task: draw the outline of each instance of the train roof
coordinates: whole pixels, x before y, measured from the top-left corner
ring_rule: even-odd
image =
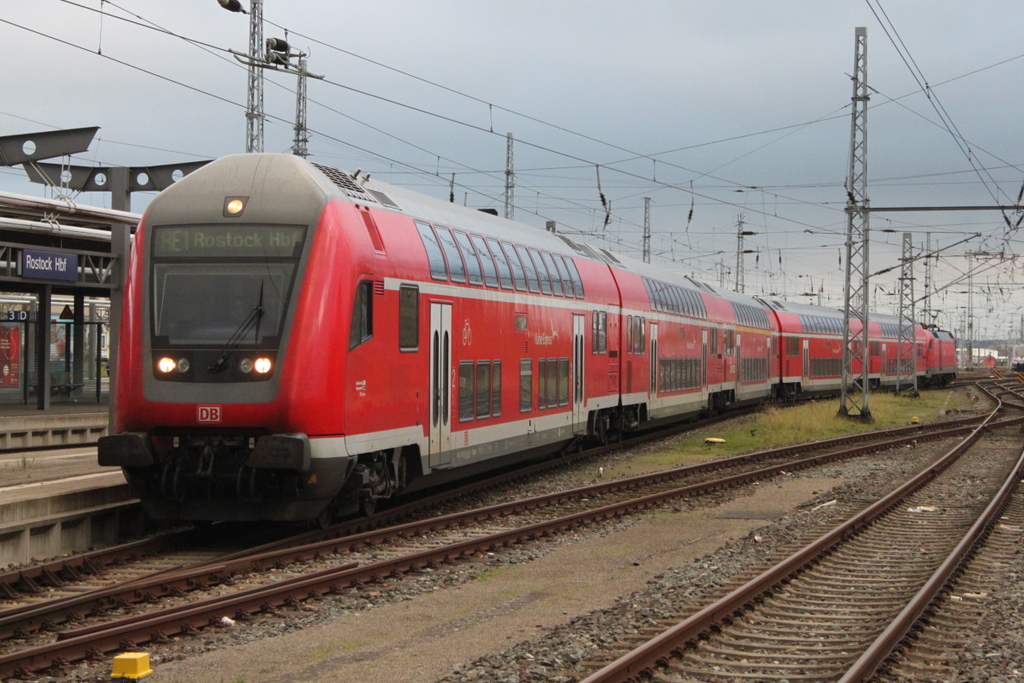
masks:
[[[476,209],[441,200],[422,193],[386,183],[357,172],[349,173],[333,167],[287,154],[247,154],[223,157],[185,178],[175,185],[210,184],[209,176],[219,171],[227,177],[240,170],[249,171],[268,162],[264,168],[272,168],[276,180],[298,181],[304,171],[308,178],[314,179],[329,199],[337,199],[405,214],[412,218],[440,224],[557,253],[584,258],[645,277],[746,305],[805,315],[843,318],[843,310],[765,297],[749,296],[716,287],[671,269],[647,263],[631,257],[589,244],[578,236],[553,233]],[[871,321],[898,323],[898,316],[871,313]],[[155,200],[152,206],[159,206],[161,202]]]

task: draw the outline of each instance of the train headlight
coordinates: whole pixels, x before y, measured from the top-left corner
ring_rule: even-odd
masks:
[[[252,371],[253,367],[253,361],[248,358],[243,358],[239,363],[239,368],[243,373],[248,374]]]
[[[176,366],[177,370],[181,373],[186,373],[190,368],[190,361],[186,358],[183,357],[177,361]]]
[[[254,364],[254,368],[256,372],[262,374],[266,374],[270,372],[272,368],[272,363],[270,358],[265,357],[257,358]]]
[[[166,357],[159,359],[157,364],[158,370],[163,373],[169,373],[176,369],[177,363],[173,359]]]
[[[225,199],[223,213],[224,217],[237,217],[241,215],[245,208],[247,203],[248,197],[228,197]]]

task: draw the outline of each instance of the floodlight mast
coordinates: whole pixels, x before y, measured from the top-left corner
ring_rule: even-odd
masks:
[[[291,73],[298,76],[295,133],[292,153],[305,158],[307,154],[308,132],[306,125],[306,77],[321,79],[325,76],[309,73],[306,69],[306,53],[291,49],[286,39],[270,38],[266,40],[264,49],[262,11],[263,0],[250,0],[250,29],[248,54],[243,56],[231,51],[235,58],[248,67],[247,124],[246,153],[262,153],[264,149],[264,103],[263,92],[264,70],[269,69]],[[239,0],[218,0],[219,4],[228,11],[246,13]],[[292,65],[292,57],[297,58],[297,67]]]

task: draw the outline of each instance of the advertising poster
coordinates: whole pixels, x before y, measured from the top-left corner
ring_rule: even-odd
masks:
[[[18,388],[20,384],[20,325],[0,325],[0,387],[7,388]]]

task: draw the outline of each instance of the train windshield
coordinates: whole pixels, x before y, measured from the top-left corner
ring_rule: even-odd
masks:
[[[152,325],[155,345],[224,346],[238,332],[240,323],[252,317],[254,309],[260,308],[257,325],[251,325],[235,343],[241,346],[277,346],[291,293],[305,235],[305,228],[300,226],[156,226],[153,232],[152,261]]]

